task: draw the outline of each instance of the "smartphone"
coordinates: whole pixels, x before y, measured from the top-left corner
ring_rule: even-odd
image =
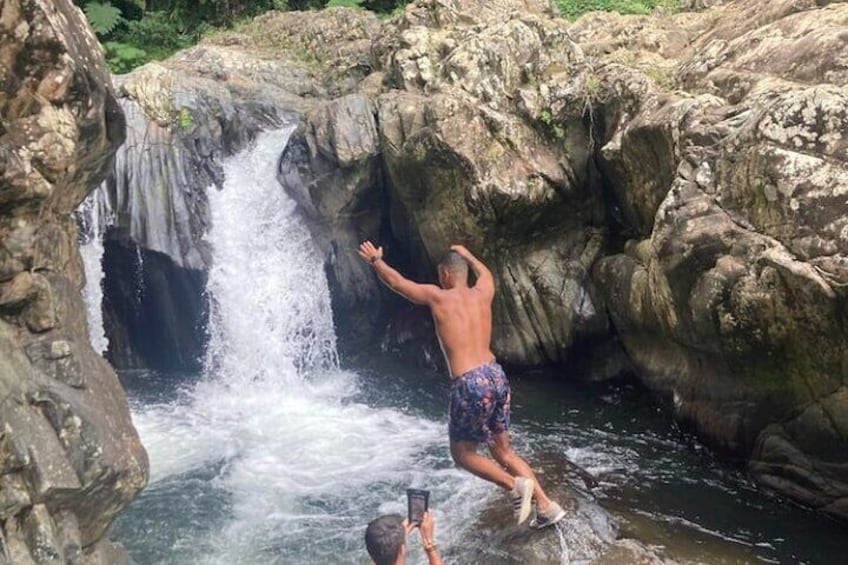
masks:
[[[408,519],[411,524],[420,524],[423,518],[424,513],[428,510],[429,502],[429,490],[413,489],[409,489],[407,489],[408,507]]]

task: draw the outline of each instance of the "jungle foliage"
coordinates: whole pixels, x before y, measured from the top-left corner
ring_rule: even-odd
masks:
[[[587,12],[594,11],[614,11],[623,14],[634,14],[649,15],[656,8],[676,9],[679,5],[679,0],[556,0],[557,5],[563,17],[572,20]]]
[[[410,0],[74,0],[83,10],[102,43],[111,69],[114,73],[125,73],[148,61],[166,58],[178,50],[194,44],[206,33],[214,29],[227,28],[240,21],[270,10],[301,10],[340,6],[357,7],[388,15],[402,9]],[[657,7],[673,8],[679,0],[555,0],[563,16],[569,19],[574,19],[585,12],[595,10],[612,10],[627,14],[648,14]]]

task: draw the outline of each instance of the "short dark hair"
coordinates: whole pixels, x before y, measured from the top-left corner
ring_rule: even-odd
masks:
[[[390,514],[381,516],[373,520],[368,524],[365,534],[365,540],[367,551],[376,565],[393,565],[397,558],[400,548],[405,542],[405,530],[402,523],[404,519],[398,514]]]
[[[443,257],[438,266],[452,273],[457,274],[467,273],[468,269],[468,261],[458,253],[451,250]]]

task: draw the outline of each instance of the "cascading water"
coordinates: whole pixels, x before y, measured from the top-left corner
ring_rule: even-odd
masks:
[[[255,381],[273,383],[277,386],[295,387],[311,371],[337,368],[334,332],[329,292],[320,256],[313,244],[308,230],[295,213],[295,204],[275,181],[276,157],[285,146],[290,130],[264,134],[256,150],[244,152],[230,159],[227,166],[224,190],[209,189],[212,228],[207,238],[213,250],[214,264],[210,270],[207,289],[212,305],[210,336],[206,366],[207,374],[230,383],[247,385]]]
[[[104,328],[102,308],[103,293],[102,284],[104,275],[102,261],[104,253],[103,232],[103,225],[101,221],[101,203],[96,192],[92,192],[80,206],[77,213],[80,222],[81,238],[80,252],[83,262],[86,284],[83,290],[83,297],[86,305],[89,335],[89,339],[92,346],[101,355],[105,353],[108,347],[108,339]]]

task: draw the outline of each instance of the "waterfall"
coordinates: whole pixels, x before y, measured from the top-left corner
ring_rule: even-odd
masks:
[[[95,351],[102,355],[107,351],[109,342],[104,329],[102,308],[103,292],[102,286],[104,275],[102,261],[104,253],[103,234],[103,223],[101,219],[101,204],[96,191],[90,194],[77,210],[81,238],[80,251],[83,262],[86,283],[83,292],[83,298],[86,306],[89,337],[90,342]]]
[[[296,205],[277,182],[276,173],[279,156],[294,128],[261,134],[254,150],[243,152],[229,159],[224,168],[226,178],[222,191],[211,187],[208,192],[212,227],[206,239],[212,248],[214,263],[210,270],[207,288],[211,304],[210,331],[206,369],[207,374],[214,374],[232,384],[258,380],[290,385],[311,370],[337,367],[336,344],[328,286],[320,253],[313,243],[307,227],[296,213]]]

